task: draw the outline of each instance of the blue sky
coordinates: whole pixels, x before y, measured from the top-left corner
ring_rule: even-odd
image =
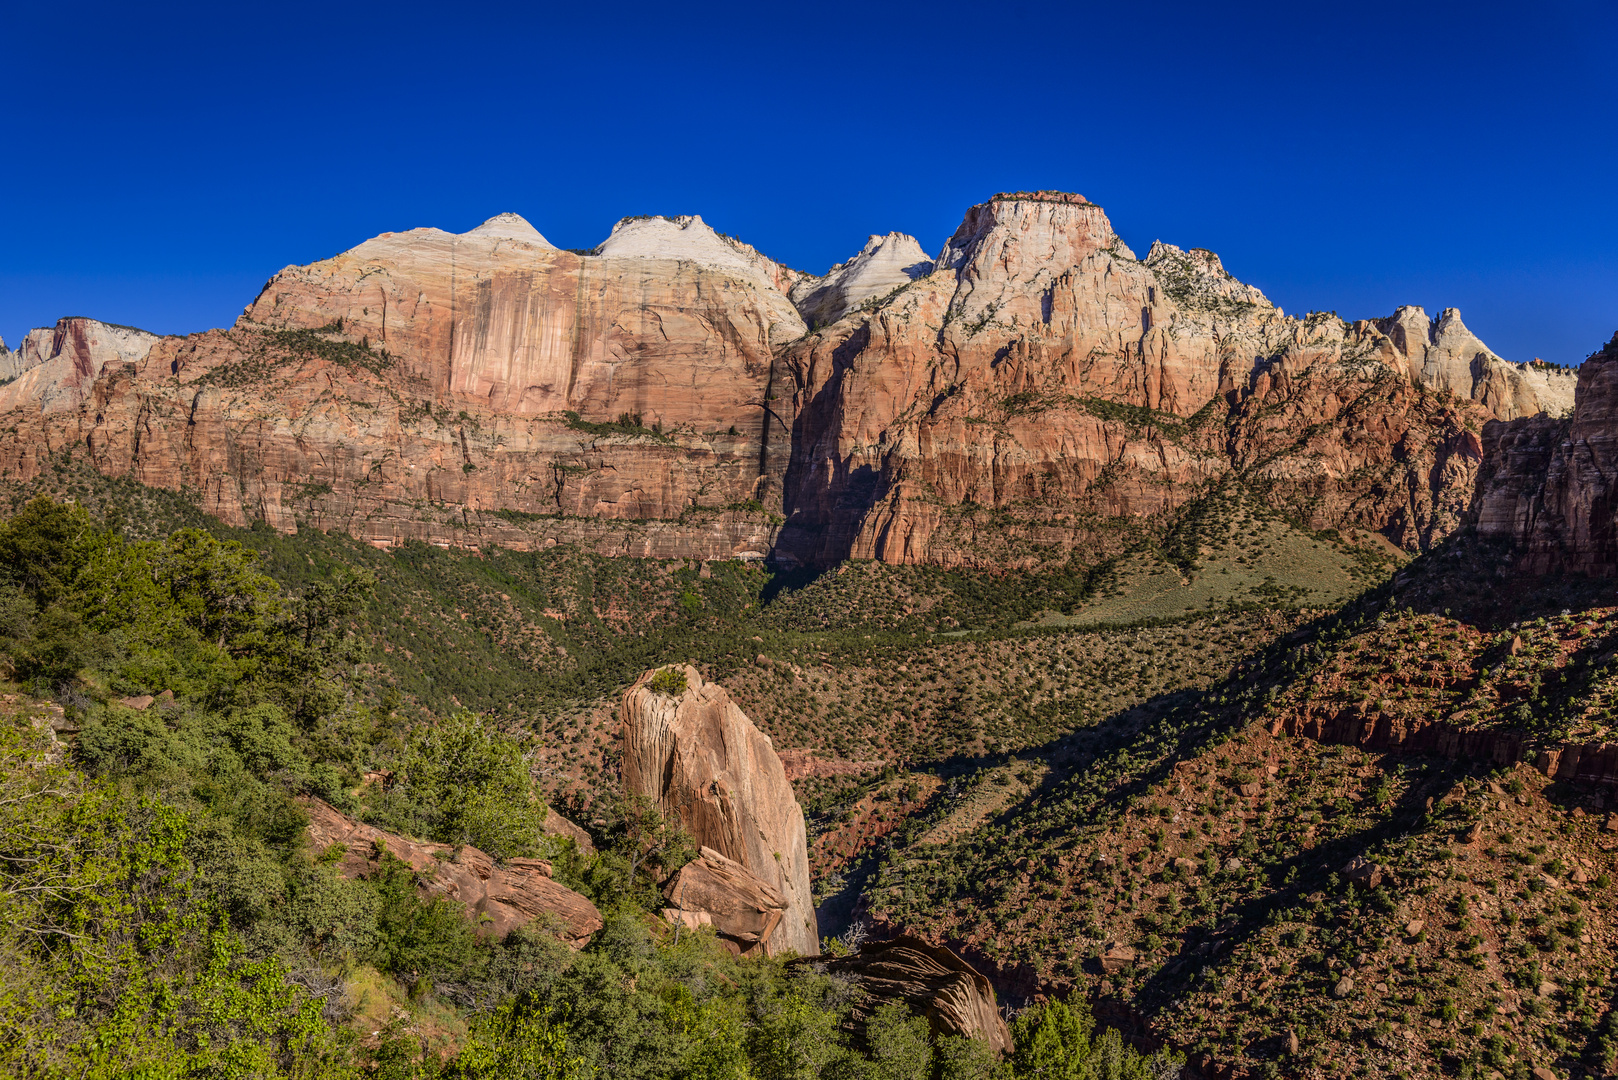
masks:
[[[558,246],[593,246],[625,214],[693,212],[788,264],[817,272],[855,252],[869,232],[910,231],[935,253],[969,205],[1003,189],[1075,189],[1105,206],[1125,240],[1142,252],[1154,238],[1219,251],[1229,269],[1290,311],[1331,310],[1350,318],[1389,314],[1398,303],[1459,307],[1475,332],[1507,358],[1578,362],[1618,329],[1618,4],[1580,4],[912,4],[498,4],[10,5],[5,16],[4,168],[0,168],[0,333],[13,345],[24,330],[73,313],[175,333],[229,324],[278,268],[328,256],[379,232],[428,225],[461,231],[504,209],[522,213]]]

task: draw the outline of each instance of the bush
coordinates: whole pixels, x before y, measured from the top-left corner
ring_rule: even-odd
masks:
[[[648,684],[649,688],[655,692],[676,698],[687,689],[687,678],[683,670],[675,667],[665,667],[656,672]]]
[[[376,802],[372,818],[398,830],[452,844],[472,844],[498,859],[539,854],[547,807],[534,788],[527,758],[520,743],[472,713],[461,712],[438,724],[428,724],[415,731],[405,756],[402,781]]]

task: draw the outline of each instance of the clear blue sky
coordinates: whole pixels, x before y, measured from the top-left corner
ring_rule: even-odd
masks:
[[[1347,318],[1389,314],[1398,303],[1460,307],[1470,327],[1507,358],[1577,362],[1618,330],[1618,13],[1614,2],[1557,4],[912,4],[351,4],[328,2],[206,5],[9,4],[5,14],[4,168],[0,168],[0,333],[13,345],[23,330],[73,313],[175,333],[229,324],[278,268],[328,256],[379,232],[428,225],[461,231],[504,209],[521,213],[558,246],[592,246],[629,213],[695,213],[790,265],[818,272],[858,249],[869,232],[908,231],[935,253],[968,206],[1001,189],[1075,189],[1105,206],[1125,240],[1142,252],[1154,238],[1219,251],[1229,268],[1290,311],[1335,310]]]

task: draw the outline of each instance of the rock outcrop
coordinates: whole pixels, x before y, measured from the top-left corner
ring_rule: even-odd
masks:
[[[87,320],[65,320],[0,359],[17,377],[0,389],[0,479],[30,480],[60,451],[86,452],[100,471],[195,494],[204,509],[232,523],[342,530],[385,548],[414,538],[446,546],[581,544],[602,554],[827,562],[851,556],[903,563],[1029,567],[1082,549],[1104,555],[1117,521],[1170,512],[1219,479],[1238,474],[1314,525],[1370,529],[1413,551],[1454,530],[1470,502],[1483,421],[1564,412],[1572,376],[1551,368],[1508,364],[1486,349],[1450,309],[1433,322],[1417,307],[1349,325],[1328,314],[1288,317],[1206,251],[1158,243],[1140,260],[1116,234],[1101,208],[1069,192],[1003,194],[970,209],[936,261],[902,233],[883,236],[820,279],[793,271],[692,217],[625,218],[590,255],[558,250],[520,216],[505,213],[462,235],[429,228],[381,235],[335,257],[277,273],[232,329],[161,340]]]
[[[934,263],[915,238],[903,233],[892,232],[883,236],[871,235],[862,250],[851,259],[832,267],[823,277],[802,279],[790,289],[790,296],[805,322],[812,326],[830,324],[863,303],[876,300],[932,272]]]
[[[143,330],[103,323],[90,318],[73,317],[59,320],[54,327],[31,330],[13,353],[0,346],[0,415],[17,410],[38,414],[59,413],[78,409],[107,366],[141,361],[160,338]]]
[[[779,900],[783,904],[778,924],[755,930],[766,954],[817,955],[819,941],[809,877],[805,826],[802,812],[769,737],[760,732],[720,686],[704,682],[694,667],[681,666],[686,688],[674,696],[651,688],[649,671],[625,693],[621,703],[622,781],[626,791],[652,799],[667,819],[678,822],[700,847],[709,849],[757,881],[741,880],[730,866],[715,863],[693,869],[690,884],[701,884],[694,896],[666,890],[672,904],[683,911],[706,911],[717,929],[736,913],[763,910]],[[725,877],[737,879],[729,899],[704,899],[726,894]]]
[[[666,884],[663,891],[671,906],[664,909],[664,916],[670,923],[695,928],[708,925],[741,956],[768,951],[769,942],[787,910],[787,901],[779,891],[740,864],[704,845],[696,859],[682,867]]]
[[[1618,334],[1579,368],[1573,415],[1565,419],[1542,417],[1490,423],[1483,430],[1484,463],[1471,515],[1481,536],[1509,541],[1515,551],[1515,568],[1526,573],[1573,571],[1606,576],[1618,573],[1618,339]]]
[[[949,949],[909,935],[865,944],[854,955],[822,961],[826,971],[853,978],[872,998],[855,1006],[855,1018],[863,1023],[879,1004],[902,1000],[927,1018],[936,1035],[965,1035],[983,1040],[998,1053],[1009,1053],[1013,1046],[1009,1030],[999,1011],[991,982]]]
[[[345,847],[336,867],[345,878],[367,877],[376,871],[385,852],[405,862],[418,873],[422,895],[445,897],[463,906],[469,918],[478,921],[480,931],[502,938],[520,926],[539,920],[577,949],[604,925],[600,913],[588,899],[552,879],[550,863],[536,859],[511,859],[500,865],[479,849],[413,841],[354,820],[319,799],[307,799],[305,805],[310,817],[306,832],[313,848],[321,852],[339,843]]]

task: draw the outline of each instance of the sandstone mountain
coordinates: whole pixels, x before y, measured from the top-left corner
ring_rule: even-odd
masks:
[[[1517,552],[1517,568],[1530,573],[1573,571],[1601,575],[1618,573],[1618,405],[1618,339],[1618,335],[1580,367],[1572,416],[1565,418],[1540,417],[1489,423],[1484,430],[1484,466],[1478,483],[1473,515],[1480,536],[1508,541]]]
[[[7,351],[0,340],[0,415],[18,409],[63,412],[78,409],[92,387],[108,365],[142,361],[159,336],[130,327],[117,326],[82,317],[61,318],[53,328],[36,329],[27,333],[15,352]]]
[[[666,669],[684,674],[684,689],[672,694],[652,687],[653,672],[647,672],[625,694],[620,705],[623,785],[626,791],[653,799],[667,820],[678,822],[700,846],[715,853],[688,884],[693,896],[676,887],[667,891],[675,909],[709,913],[706,920],[724,935],[732,917],[743,931],[731,939],[748,949],[760,944],[770,956],[791,951],[807,957],[819,953],[819,938],[809,876],[804,816],[769,737],[760,732],[719,685],[705,682],[694,667]],[[739,920],[743,912],[754,913],[744,927]],[[779,904],[778,918],[768,914]]]
[[[0,390],[0,479],[30,480],[55,453],[82,449],[101,472],[195,493],[205,509],[231,523],[338,529],[386,548],[414,538],[445,546],[581,544],[602,554],[827,562],[850,556],[902,563],[1026,566],[1106,547],[1116,524],[1175,510],[1208,484],[1238,474],[1313,525],[1368,528],[1413,551],[1454,530],[1469,504],[1484,421],[1566,412],[1573,376],[1498,359],[1448,310],[1433,322],[1417,307],[1353,325],[1323,313],[1289,318],[1207,252],[1155,242],[1143,261],[1121,242],[1101,208],[1067,192],[1003,194],[971,209],[936,261],[902,233],[872,238],[858,255],[817,279],[789,269],[692,217],[624,219],[591,255],[558,250],[521,217],[505,213],[462,235],[429,228],[382,235],[330,259],[277,273],[232,329],[164,339],[76,318],[34,333],[0,365],[21,375]]]
[[[1416,309],[1406,309],[1397,340],[1380,324],[1319,315],[1291,318],[1226,273],[1215,255],[1156,244],[1142,262],[1118,239],[1102,211],[1079,196],[1044,192],[1001,196],[971,210],[929,274],[870,311],[851,315],[789,347],[783,358],[796,388],[793,451],[784,482],[786,524],[776,554],[806,563],[852,556],[895,562],[1016,563],[1037,547],[1060,551],[1098,543],[1098,521],[1147,516],[1181,504],[1208,481],[1240,471],[1317,526],[1351,524],[1375,530],[1413,550],[1454,528],[1465,510],[1478,458],[1477,428],[1490,416],[1564,408],[1569,375],[1537,377],[1493,357],[1449,313],[1431,333]],[[1457,397],[1459,357],[1481,374]]]
[[[824,277],[802,280],[792,287],[789,295],[807,323],[813,325],[829,324],[859,305],[879,298],[931,272],[934,263],[915,238],[905,234],[894,232],[883,236],[871,235],[862,251],[852,259],[834,266]]]

